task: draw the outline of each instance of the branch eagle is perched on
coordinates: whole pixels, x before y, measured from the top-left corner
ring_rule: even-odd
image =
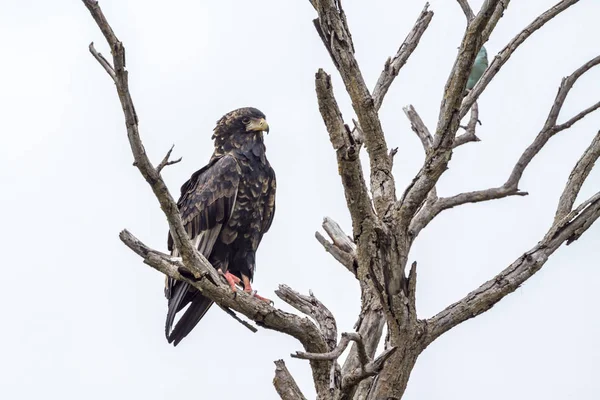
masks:
[[[264,113],[255,108],[240,108],[225,115],[217,123],[213,136],[215,149],[208,165],[197,171],[182,185],[180,198],[177,203],[185,229],[192,243],[225,278],[235,292],[237,283],[242,282],[245,291],[250,292],[255,269],[255,254],[263,235],[270,228],[275,210],[276,176],[266,157],[266,150],[263,139],[263,131],[270,132]],[[211,306],[213,302],[187,283],[167,277],[165,292],[168,304],[165,332],[168,342],[177,345],[195,327]],[[168,248],[173,256],[179,256],[178,252],[169,233]],[[189,304],[187,309],[172,330],[176,314]]]

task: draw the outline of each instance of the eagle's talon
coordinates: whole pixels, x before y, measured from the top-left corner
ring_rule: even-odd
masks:
[[[270,304],[270,305],[274,305],[274,302],[271,300],[267,298],[263,297],[259,295],[258,295],[256,291],[254,291],[250,294],[254,297],[262,301],[264,301]]]
[[[236,293],[237,289],[236,284],[240,283],[241,281],[238,277],[232,274],[228,271],[224,273],[223,273],[221,269],[218,270],[219,273],[225,280],[229,285],[232,291]]]

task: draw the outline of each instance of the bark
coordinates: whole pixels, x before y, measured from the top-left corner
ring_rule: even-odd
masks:
[[[309,0],[317,13],[314,25],[341,78],[357,119],[350,128],[339,109],[329,75],[320,68],[316,73],[315,84],[318,107],[336,157],[347,206],[352,222],[352,235],[348,236],[335,221],[325,217],[322,225],[327,237],[316,231],[315,236],[321,245],[357,279],[361,292],[361,310],[354,330],[342,333],[339,342],[336,318],[313,294],[303,295],[282,284],[275,294],[306,317],[283,311],[244,293],[234,294],[204,257],[192,246],[183,228],[177,207],[161,176],[163,168],[178,162],[170,159],[173,147],[156,167],[148,159],[140,137],[138,118],[129,89],[124,46],[118,39],[95,0],[82,0],[106,39],[112,54],[112,61],[107,60],[91,43],[89,50],[114,83],[122,106],[128,139],[136,166],[153,191],[165,215],[176,246],[183,258],[178,259],[148,247],[126,230],[121,232],[120,239],[148,265],[166,275],[189,283],[246,326],[257,329],[236,314],[242,315],[260,327],[296,337],[304,351],[295,351],[291,356],[309,361],[318,399],[397,400],[402,398],[419,355],[437,338],[454,327],[490,309],[541,269],[556,250],[577,240],[600,216],[600,192],[576,205],[578,194],[600,156],[600,131],[595,137],[573,168],[560,198],[552,224],[542,239],[490,280],[427,320],[419,320],[416,307],[417,262],[413,262],[406,274],[411,247],[421,231],[444,210],[470,203],[528,195],[518,187],[526,168],[550,139],[600,108],[600,100],[561,123],[557,121],[571,89],[580,77],[600,63],[600,56],[591,59],[562,81],[547,118],[533,142],[525,149],[504,183],[500,186],[443,197],[438,196],[436,184],[447,168],[455,148],[480,140],[476,133],[479,111],[477,99],[525,40],[578,1],[563,0],[543,13],[517,35],[492,61],[475,87],[466,94],[465,86],[477,53],[490,36],[509,5],[510,0],[486,0],[476,14],[466,0],[456,0],[466,18],[467,23],[460,47],[446,84],[435,129],[429,130],[412,104],[403,108],[412,129],[421,141],[425,155],[422,167],[398,200],[392,171],[393,159],[399,149],[389,149],[378,113],[386,94],[422,38],[433,16],[427,3],[396,53],[387,60],[372,92],[368,89],[357,61],[348,21],[340,0]],[[305,397],[282,360],[277,360],[273,384],[281,399],[300,400]],[[365,179],[360,154],[364,144],[368,157],[368,186]],[[376,351],[386,326],[385,351],[377,356]],[[337,360],[349,348],[349,353],[342,367]],[[459,121],[471,111],[467,126],[461,126]]]

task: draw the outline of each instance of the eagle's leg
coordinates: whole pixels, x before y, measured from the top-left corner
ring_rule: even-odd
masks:
[[[246,276],[242,274],[242,278],[244,287],[244,291],[250,294],[260,300],[265,301],[269,303],[274,304],[275,303],[271,300],[266,298],[259,295],[252,289],[249,277]]]
[[[236,276],[232,274],[228,271],[224,273],[223,273],[221,269],[218,269],[218,272],[223,276],[230,286],[232,291],[235,292],[237,289],[236,284],[240,283],[240,279]]]

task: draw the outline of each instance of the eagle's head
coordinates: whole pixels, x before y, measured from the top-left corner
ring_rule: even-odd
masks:
[[[259,133],[264,131],[269,132],[269,127],[266,121],[266,116],[258,109],[250,107],[245,107],[234,110],[228,113],[218,120],[214,132],[213,139],[222,136],[228,136],[238,134],[245,134]]]
[[[252,151],[255,155],[264,154],[265,149],[263,141],[263,131],[269,132],[269,127],[266,121],[265,115],[258,109],[250,107],[235,109],[223,116],[217,123],[213,135],[215,149],[214,156],[220,155],[234,151],[238,151],[245,152]]]

